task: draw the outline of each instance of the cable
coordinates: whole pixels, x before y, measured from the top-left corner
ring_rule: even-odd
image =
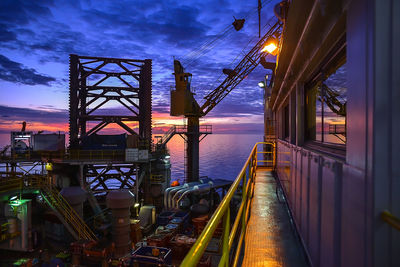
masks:
[[[229,36],[233,31],[233,28],[229,25],[223,29],[220,33],[218,33],[214,39],[212,39],[204,44],[199,48],[190,52],[187,54],[182,58],[182,62],[183,62],[187,63],[183,65],[187,66],[185,67],[191,66],[195,63],[196,63],[198,58],[199,58],[205,54],[210,51],[216,46],[218,41]],[[258,7],[251,9],[244,17],[244,19],[246,19],[255,11],[259,12],[258,11]],[[273,0],[264,0],[261,5],[267,5]]]

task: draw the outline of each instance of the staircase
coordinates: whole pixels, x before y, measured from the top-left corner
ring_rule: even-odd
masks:
[[[30,176],[7,178],[0,179],[0,192],[5,192],[15,190],[21,190],[24,188],[34,189],[35,188],[40,189],[40,192],[43,198],[56,215],[75,239],[98,240],[95,235],[82,219],[63,197],[60,193],[48,180],[46,176],[34,175]]]
[[[57,189],[52,186],[47,184],[43,184],[41,188],[41,193],[43,197],[56,214],[59,219],[73,236],[77,240],[81,239],[90,240],[97,240],[97,237],[95,235],[82,219],[76,212],[62,196]]]
[[[175,125],[171,127],[162,137],[158,142],[157,145],[161,146],[165,146],[171,138],[175,135],[176,131],[176,125]]]

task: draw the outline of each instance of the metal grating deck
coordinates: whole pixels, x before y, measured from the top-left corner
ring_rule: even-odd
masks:
[[[303,252],[300,241],[296,237],[290,222],[290,218],[285,204],[279,201],[276,194],[276,183],[273,174],[270,170],[259,168],[257,171],[254,192],[254,196],[251,205],[251,213],[246,232],[244,256],[242,266],[252,267],[263,266],[294,266],[299,267],[308,265]]]

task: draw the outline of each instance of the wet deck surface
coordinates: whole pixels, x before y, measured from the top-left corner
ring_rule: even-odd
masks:
[[[278,200],[276,193],[276,183],[272,172],[266,169],[258,169],[257,172],[253,199],[251,205],[251,213],[245,237],[245,248],[242,266],[250,267],[265,266],[297,266],[295,267],[308,266],[303,253],[300,241],[296,238],[294,230],[291,224],[286,205],[282,203],[282,194],[279,197],[281,201]]]

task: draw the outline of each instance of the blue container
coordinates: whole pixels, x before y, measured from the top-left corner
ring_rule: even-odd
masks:
[[[170,249],[166,248],[150,246],[144,246],[140,247],[132,253],[131,259],[130,266],[164,266],[171,265],[172,263],[172,254]],[[159,255],[157,256],[153,256],[152,251],[154,249],[158,249],[159,251]]]
[[[174,216],[173,220],[177,221],[179,220],[181,221],[180,225],[181,224],[183,228],[187,228],[189,225],[190,224],[189,219],[189,213],[187,212],[179,211],[181,212],[177,212]]]
[[[181,224],[183,221],[183,219],[181,218],[174,218],[169,222],[172,224]]]
[[[157,225],[160,226],[166,226],[173,218],[176,213],[171,211],[167,211],[160,213],[158,217],[157,218]]]
[[[126,134],[116,135],[101,135],[93,134],[89,136],[86,136],[82,141],[82,148],[88,150],[124,150],[126,147]]]
[[[182,222],[187,222],[189,218],[189,214],[190,213],[181,211],[179,212],[178,212],[175,214],[173,219],[181,219]]]
[[[169,230],[173,230],[172,231],[176,230],[179,226],[178,224],[173,224],[171,223],[165,226],[165,228]]]

